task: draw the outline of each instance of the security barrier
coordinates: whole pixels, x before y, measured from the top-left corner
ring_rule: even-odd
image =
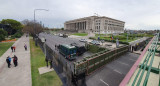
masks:
[[[84,73],[86,73],[88,75],[100,68],[102,67],[107,63],[115,59],[124,53],[127,52],[129,47],[128,48],[128,44],[127,46],[123,46],[110,51],[106,50],[99,52],[91,56],[87,57],[86,57],[80,61],[74,63],[74,74],[77,75]]]

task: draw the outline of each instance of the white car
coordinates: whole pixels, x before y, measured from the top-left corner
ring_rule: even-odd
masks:
[[[81,39],[78,41],[83,42],[87,42],[87,40],[85,39]]]
[[[59,36],[62,37],[63,37],[63,34],[60,33]]]
[[[91,44],[100,45],[100,42],[95,40],[94,40],[90,42]]]

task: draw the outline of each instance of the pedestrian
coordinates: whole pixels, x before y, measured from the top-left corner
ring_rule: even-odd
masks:
[[[11,57],[9,55],[9,62],[11,66]]]
[[[27,45],[25,43],[24,47],[27,52]]]
[[[9,55],[6,59],[7,65],[8,63],[8,68],[10,68],[11,63],[10,65]]]
[[[11,49],[13,53],[13,46],[11,46]]]
[[[48,60],[46,56],[45,61],[46,61],[46,65],[48,68]]]
[[[119,41],[117,37],[116,42],[116,46],[118,49],[119,45]]]
[[[134,46],[132,46],[132,53],[134,50]]]
[[[55,51],[57,47],[57,46],[55,43]]]
[[[52,60],[50,60],[50,70],[52,67]]]
[[[16,55],[13,55],[15,56],[11,58],[13,58],[13,62],[15,66],[15,68],[18,64],[18,59]]]
[[[14,45],[13,47],[14,53],[16,48]]]

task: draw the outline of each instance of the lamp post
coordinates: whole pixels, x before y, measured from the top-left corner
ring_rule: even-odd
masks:
[[[44,9],[34,9],[34,30],[36,35],[35,23],[36,18],[35,17],[36,11],[41,10],[48,11],[50,10]]]
[[[38,35],[36,35],[36,31],[37,33],[35,25],[36,21],[35,22],[36,18],[35,17],[36,11],[41,10],[48,11],[50,10],[44,9],[34,9],[34,33],[35,37],[34,35],[35,40],[35,44],[37,47],[37,43]],[[36,36],[37,36],[37,37],[36,38]]]

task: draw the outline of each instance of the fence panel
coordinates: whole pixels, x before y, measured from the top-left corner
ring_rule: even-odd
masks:
[[[76,74],[82,73],[83,72],[87,72],[85,73],[90,74],[106,64],[107,63],[115,59],[124,53],[128,51],[128,46],[122,46],[124,47],[117,48],[113,50],[109,51],[102,51],[89,57],[85,57],[88,58],[83,62],[82,60],[81,63],[76,62],[78,63],[74,66],[76,66]]]

